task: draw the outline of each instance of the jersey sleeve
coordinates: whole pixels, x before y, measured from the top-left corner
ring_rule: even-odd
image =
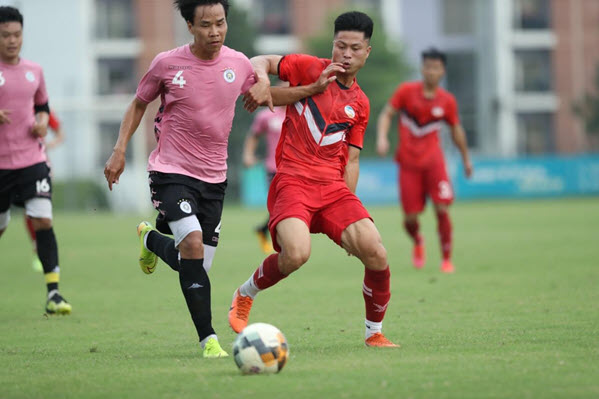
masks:
[[[161,79],[163,68],[160,61],[162,57],[159,54],[152,62],[148,70],[139,83],[136,93],[136,97],[143,102],[150,103],[159,96],[163,88],[163,84]]]
[[[457,126],[460,122],[457,101],[453,95],[449,95],[447,103],[447,107],[446,111],[445,120],[450,126]]]
[[[351,129],[347,138],[346,137],[348,144],[357,148],[361,149],[363,148],[364,138],[365,133],[369,119],[370,110],[370,106],[368,98],[365,95],[362,100],[362,109],[359,115],[359,119],[355,125]]]
[[[291,55],[286,55],[279,61],[279,78],[283,81],[289,82],[291,86],[297,86],[310,84],[316,81],[321,73],[331,61],[318,58],[313,56],[301,54],[289,54]]]
[[[395,110],[398,110],[402,108],[403,104],[403,99],[405,90],[404,89],[402,85],[399,85],[390,100],[389,103]]]
[[[49,115],[49,120],[48,125],[53,131],[57,131],[60,127],[60,122],[58,118],[56,116],[52,110]]]
[[[40,81],[37,89],[34,96],[34,105],[43,105],[49,102],[43,71],[40,70]]]
[[[267,131],[267,116],[266,112],[271,112],[268,110],[264,110],[259,113],[256,116],[251,126],[250,131],[253,136],[259,136],[263,134]]]

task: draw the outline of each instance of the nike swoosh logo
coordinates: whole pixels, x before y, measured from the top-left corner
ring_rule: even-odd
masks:
[[[192,289],[203,288],[203,285],[201,285],[197,283],[193,283],[192,285],[188,287],[188,289]]]

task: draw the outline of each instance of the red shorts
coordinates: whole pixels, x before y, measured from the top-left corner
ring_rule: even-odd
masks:
[[[344,181],[337,181],[325,184],[321,184],[295,176],[284,174],[276,174],[270,186],[267,204],[270,215],[269,228],[274,248],[278,253],[281,249],[276,240],[276,226],[280,221],[290,218],[297,218],[304,221],[309,228],[311,233],[324,233],[336,243],[341,246],[341,235],[346,228],[353,223],[365,218],[372,219],[356,195],[351,192]]]
[[[418,213],[423,211],[426,201],[427,195],[436,204],[451,204],[454,198],[452,186],[447,174],[444,162],[438,162],[431,167],[424,169],[411,169],[399,166],[399,185],[400,197],[404,213]]]

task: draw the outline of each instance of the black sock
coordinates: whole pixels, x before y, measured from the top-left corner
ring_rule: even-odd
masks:
[[[203,259],[181,259],[179,273],[180,286],[199,337],[200,342],[210,335],[215,333],[211,323],[211,291],[209,278],[203,266]]]
[[[179,251],[175,247],[173,239],[164,235],[163,235],[156,231],[150,231],[147,237],[146,244],[148,249],[157,255],[175,271],[179,271],[180,264],[179,263]]]
[[[58,272],[56,269],[58,266],[58,253],[57,244],[53,228],[46,230],[40,230],[36,231],[37,246],[38,256],[42,264],[46,280],[48,293],[53,290],[58,290]]]

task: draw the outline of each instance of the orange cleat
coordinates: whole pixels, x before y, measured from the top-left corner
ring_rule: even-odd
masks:
[[[381,333],[375,333],[367,339],[365,341],[365,345],[369,347],[393,347],[397,348],[401,346],[396,344],[395,344],[390,341]]]
[[[248,296],[243,296],[239,293],[239,289],[237,289],[234,294],[231,306],[228,315],[228,320],[231,327],[236,333],[240,333],[248,324],[249,314],[253,303],[253,299]]]
[[[267,236],[264,232],[260,231],[256,231],[257,237],[258,237],[259,245],[264,254],[270,254],[274,252],[274,249]]]
[[[453,273],[455,272],[455,268],[451,260],[449,259],[445,259],[442,261],[441,268],[441,272],[446,273]]]
[[[425,261],[425,248],[423,243],[418,244],[414,245],[413,250],[412,257],[413,265],[416,269],[420,269],[424,267]]]

